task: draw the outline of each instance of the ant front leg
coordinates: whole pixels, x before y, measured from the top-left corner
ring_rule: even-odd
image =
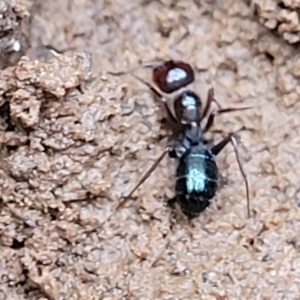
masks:
[[[204,109],[202,118],[204,118],[207,114],[211,105],[212,102],[215,102],[217,105],[219,109],[211,112],[207,120],[207,122],[203,130],[203,133],[207,132],[212,126],[214,123],[215,116],[218,115],[230,112],[234,112],[239,111],[250,109],[252,107],[232,108],[222,108],[219,102],[215,99],[214,94],[214,89],[211,87],[208,91],[208,93],[206,105]]]
[[[216,157],[230,141],[232,145],[234,150],[237,162],[241,173],[245,184],[246,195],[247,203],[247,214],[249,219],[251,215],[250,212],[250,198],[249,185],[247,177],[242,165],[239,154],[238,149],[236,144],[236,140],[234,136],[237,132],[233,133],[230,133],[222,140],[217,144],[211,148],[211,151]]]
[[[214,100],[214,89],[211,87],[208,91],[206,104],[202,114],[202,118],[205,118],[211,106],[211,104]]]
[[[212,102],[215,102],[217,105],[219,109],[223,109],[222,108],[218,101],[215,99],[214,94],[214,88],[212,87],[210,87],[207,94],[207,98],[206,105],[204,109],[202,114],[202,118],[205,118],[211,106]]]
[[[218,115],[230,112],[234,112],[239,111],[250,109],[252,107],[244,107],[240,108],[226,108],[213,111],[211,113],[208,118],[207,122],[203,130],[203,133],[207,132],[212,126],[214,123],[215,116]]]

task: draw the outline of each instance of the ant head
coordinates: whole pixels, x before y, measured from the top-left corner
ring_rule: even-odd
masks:
[[[153,81],[159,88],[162,92],[167,93],[171,93],[180,89],[186,86],[194,81],[195,79],[194,71],[190,65],[181,61],[176,61],[170,60],[153,69]]]
[[[194,122],[199,124],[201,120],[201,112],[202,102],[200,98],[197,94],[192,91],[185,91],[183,92],[177,96],[174,102],[174,107],[177,120],[182,124],[190,124]]]

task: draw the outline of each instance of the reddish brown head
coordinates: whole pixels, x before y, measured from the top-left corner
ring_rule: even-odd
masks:
[[[167,93],[171,93],[184,87],[193,82],[195,79],[194,71],[190,65],[181,61],[176,61],[170,60],[157,67],[153,71],[153,82],[159,87],[162,92]]]

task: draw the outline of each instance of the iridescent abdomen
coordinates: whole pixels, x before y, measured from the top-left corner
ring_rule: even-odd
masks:
[[[209,204],[209,200],[214,197],[218,186],[218,171],[214,156],[209,150],[201,148],[200,146],[192,146],[181,159],[178,166],[177,171],[176,189],[177,199],[183,211],[188,214],[196,214],[202,212]]]

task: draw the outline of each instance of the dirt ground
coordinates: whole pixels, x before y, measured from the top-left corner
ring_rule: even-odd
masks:
[[[26,44],[27,57],[23,57],[17,66],[8,67],[0,73],[0,142],[1,148],[0,197],[0,299],[87,299],[206,299],[266,299],[300,299],[300,209],[299,179],[300,175],[300,112],[299,97],[300,57],[297,45],[291,45],[260,24],[254,15],[255,7],[241,0],[215,1],[188,0],[130,1],[118,0],[35,0],[28,9],[32,19],[29,35],[30,47]],[[196,68],[209,68],[205,73],[197,72],[196,89],[205,101],[208,87],[212,85],[222,106],[252,106],[250,110],[217,117],[215,128],[227,132],[235,131],[244,125],[255,130],[240,133],[239,151],[250,183],[252,218],[247,218],[244,184],[230,144],[216,159],[226,183],[218,192],[211,206],[197,218],[189,222],[179,212],[168,207],[165,200],[174,194],[175,162],[167,157],[135,194],[135,200],[130,200],[120,209],[116,209],[123,195],[128,193],[165,147],[166,140],[158,138],[169,133],[161,128],[159,110],[149,90],[130,76],[113,77],[106,72],[124,70],[144,61],[170,58],[186,60]],[[152,78],[149,71],[139,70],[138,74],[148,81]],[[180,40],[188,29],[189,35]],[[222,135],[215,135],[217,142]]]

